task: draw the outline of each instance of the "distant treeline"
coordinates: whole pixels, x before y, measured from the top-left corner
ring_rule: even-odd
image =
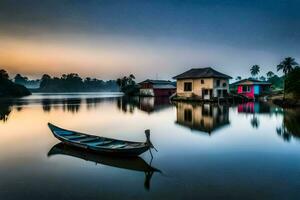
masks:
[[[78,74],[74,73],[69,73],[71,74],[63,74],[60,78],[56,77],[52,77],[46,74],[43,75],[40,82],[40,86],[38,90],[40,92],[91,92],[108,91],[112,92],[119,91],[119,88],[115,80],[104,81],[93,78],[93,79],[88,77],[84,79],[81,78]]]
[[[29,78],[25,76],[20,75],[22,74],[18,74],[14,77],[14,81],[17,85],[18,84],[25,86],[26,88],[33,89],[39,88],[41,80],[39,79],[33,80],[29,80]]]
[[[79,76],[78,74],[74,73],[69,74],[64,74],[60,77],[52,77],[48,74],[44,74],[41,79],[30,80],[26,77],[18,74],[14,77],[14,82],[18,84],[22,85],[30,89],[35,92],[89,92],[110,91],[114,92],[119,91],[119,87],[116,81],[114,80],[105,81],[94,78],[88,77],[84,79]]]

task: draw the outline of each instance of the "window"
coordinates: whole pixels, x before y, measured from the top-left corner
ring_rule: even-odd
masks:
[[[251,88],[249,87],[251,86],[245,85],[242,86],[242,91],[245,92],[250,92]]]
[[[224,88],[225,86],[226,88],[227,84],[225,82],[222,84]]]
[[[216,80],[216,86],[219,87],[220,85],[220,80]]]
[[[184,85],[184,91],[192,91],[192,83],[190,82],[185,82]]]
[[[201,84],[204,84],[204,80],[202,78],[201,80]]]

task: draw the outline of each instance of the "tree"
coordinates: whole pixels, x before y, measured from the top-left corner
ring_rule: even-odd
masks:
[[[134,78],[135,80],[135,76],[132,74],[130,74],[128,80],[130,85],[134,85],[135,83]]]
[[[258,74],[260,71],[260,66],[258,65],[253,65],[250,69],[251,74],[254,78],[257,74],[258,76]]]
[[[294,95],[294,98],[299,98],[300,96],[300,78],[299,80],[300,74],[300,68],[298,67],[297,67],[287,75],[285,83],[285,88],[286,92],[291,93]]]
[[[277,71],[284,71],[282,72],[286,75],[285,76],[293,70],[293,68],[297,66],[298,64],[295,60],[295,59],[291,57],[289,57],[285,58],[283,61],[282,60],[278,66],[277,64]]]
[[[266,78],[264,76],[260,76],[259,80],[260,79],[262,81],[266,81]]]
[[[14,82],[18,84],[25,85],[27,83],[28,79],[27,77],[23,77],[22,75],[18,74],[14,77]]]
[[[285,94],[286,90],[285,92],[286,79],[287,75],[293,70],[293,68],[297,66],[298,64],[295,60],[295,59],[291,57],[289,57],[285,58],[283,61],[282,60],[278,66],[277,64],[277,71],[283,71],[284,75],[284,84],[283,101],[285,98]]]
[[[136,86],[135,80],[134,82],[135,76],[132,74],[131,73],[128,77],[126,76],[122,77],[124,78],[118,78],[116,81],[117,85],[119,86],[120,90],[126,94],[131,95],[136,94],[138,91],[139,90],[137,84]]]
[[[241,76],[237,76],[236,79],[238,81],[240,81],[242,79]]]
[[[1,69],[0,72],[0,80],[8,80],[9,78],[9,76],[7,72],[3,69]]]
[[[268,71],[270,72],[266,72],[268,73],[266,74],[268,78],[268,79],[274,76],[275,75],[272,71]]]
[[[122,87],[122,81],[119,77],[116,81],[118,86],[121,87]]]
[[[47,80],[51,79],[51,76],[47,74],[44,74],[41,79],[43,82],[43,80]]]
[[[50,75],[46,74],[44,74],[41,79],[40,88],[44,88],[47,87],[47,86],[51,80],[51,79]]]

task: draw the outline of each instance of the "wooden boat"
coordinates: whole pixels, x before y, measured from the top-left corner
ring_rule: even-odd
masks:
[[[150,183],[152,175],[156,172],[162,173],[161,172],[160,170],[153,167],[147,163],[141,158],[137,156],[135,157],[127,157],[111,156],[103,154],[98,154],[91,151],[82,151],[81,148],[76,147],[64,144],[65,143],[59,143],[55,145],[54,145],[48,153],[48,157],[50,157],[56,155],[64,155],[78,158],[87,161],[95,162],[95,163],[118,168],[141,172],[145,172],[145,180],[144,185],[146,189],[150,189]]]
[[[146,137],[147,138],[146,142],[136,142],[120,140],[91,135],[83,133],[67,130],[56,126],[50,123],[47,124],[55,137],[64,143],[74,146],[93,151],[100,153],[114,154],[124,156],[135,156],[139,155],[152,148],[154,148],[150,140],[150,131],[148,130],[145,131]]]

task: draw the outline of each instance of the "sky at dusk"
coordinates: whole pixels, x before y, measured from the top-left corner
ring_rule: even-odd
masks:
[[[135,74],[139,80],[150,78],[168,79],[192,67],[203,67],[210,66],[233,77],[240,75],[244,77],[250,76],[249,69],[251,65],[257,64],[261,66],[263,75],[270,70],[275,71],[276,66],[284,57],[293,56],[300,63],[300,1],[295,0],[172,0],[149,1],[145,0],[91,0],[87,1],[81,0],[0,0],[0,68],[6,69],[10,74],[21,73],[30,77],[39,77],[45,73],[58,76],[64,73],[76,72],[83,76],[89,76],[104,79],[112,79],[131,73]]]

